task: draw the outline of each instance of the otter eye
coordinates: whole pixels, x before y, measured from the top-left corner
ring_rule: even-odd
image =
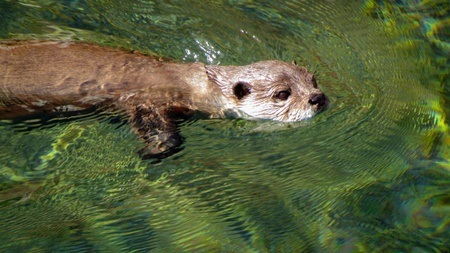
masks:
[[[284,100],[283,101],[288,99],[291,94],[290,91],[281,91],[276,94],[276,98],[280,100]]]

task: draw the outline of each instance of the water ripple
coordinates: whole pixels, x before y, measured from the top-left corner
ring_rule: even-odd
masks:
[[[295,60],[316,74],[319,85],[331,100],[330,108],[313,118],[303,122],[287,124],[238,120],[196,120],[187,122],[180,127],[185,143],[182,151],[156,164],[141,160],[136,152],[143,145],[126,124],[119,124],[96,112],[86,117],[42,126],[42,122],[0,125],[0,146],[1,184],[0,191],[0,216],[5,222],[0,225],[2,249],[13,251],[144,251],[167,252],[288,252],[415,251],[445,251],[448,247],[448,192],[448,161],[442,148],[448,135],[442,96],[446,72],[437,69],[432,49],[418,27],[401,25],[403,16],[390,16],[377,1],[356,2],[332,1],[276,1],[260,3],[239,0],[230,2],[214,1],[139,1],[43,1],[22,1],[19,7],[12,2],[2,3],[8,14],[4,21],[11,34],[31,33],[35,37],[72,38],[159,54],[177,60],[240,65],[266,59]]]

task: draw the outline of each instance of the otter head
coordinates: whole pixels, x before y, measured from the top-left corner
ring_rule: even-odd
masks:
[[[245,66],[207,66],[207,72],[209,79],[218,85],[227,99],[232,101],[238,113],[247,115],[251,118],[267,119],[285,122],[299,121],[313,116],[327,106],[328,100],[322,91],[318,87],[314,75],[306,70],[306,68],[297,66],[295,63],[289,63],[278,61],[263,61]]]

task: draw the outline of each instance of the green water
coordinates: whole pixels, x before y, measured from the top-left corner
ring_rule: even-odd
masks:
[[[4,39],[35,39],[78,40],[139,51],[187,62],[200,61],[209,64],[244,64],[267,59],[295,60],[315,72],[319,85],[331,99],[330,108],[310,121],[286,125],[238,120],[202,120],[186,122],[180,129],[185,140],[183,151],[156,164],[141,160],[136,152],[143,145],[127,124],[120,124],[107,114],[41,125],[39,121],[16,124],[0,122],[0,252],[448,252],[450,248],[450,211],[449,116],[450,70],[449,4],[445,1],[396,1],[397,5],[381,1],[176,1],[0,0],[0,37]]]

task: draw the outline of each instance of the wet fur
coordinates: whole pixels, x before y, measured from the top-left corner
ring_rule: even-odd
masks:
[[[288,63],[277,61],[268,61],[256,63],[246,66],[206,66],[200,63],[191,63],[163,62],[153,57],[146,56],[138,53],[81,43],[65,42],[50,42],[17,41],[0,43],[0,119],[16,119],[34,117],[40,117],[44,114],[53,114],[65,116],[61,112],[80,112],[94,108],[115,108],[125,111],[129,116],[129,121],[136,133],[148,144],[140,153],[145,158],[162,158],[177,152],[183,140],[177,128],[177,122],[198,114],[211,118],[237,117],[267,119],[287,122],[300,120],[311,117],[323,108],[324,104],[311,104],[311,95],[323,93],[318,89],[313,75],[304,68]]]

